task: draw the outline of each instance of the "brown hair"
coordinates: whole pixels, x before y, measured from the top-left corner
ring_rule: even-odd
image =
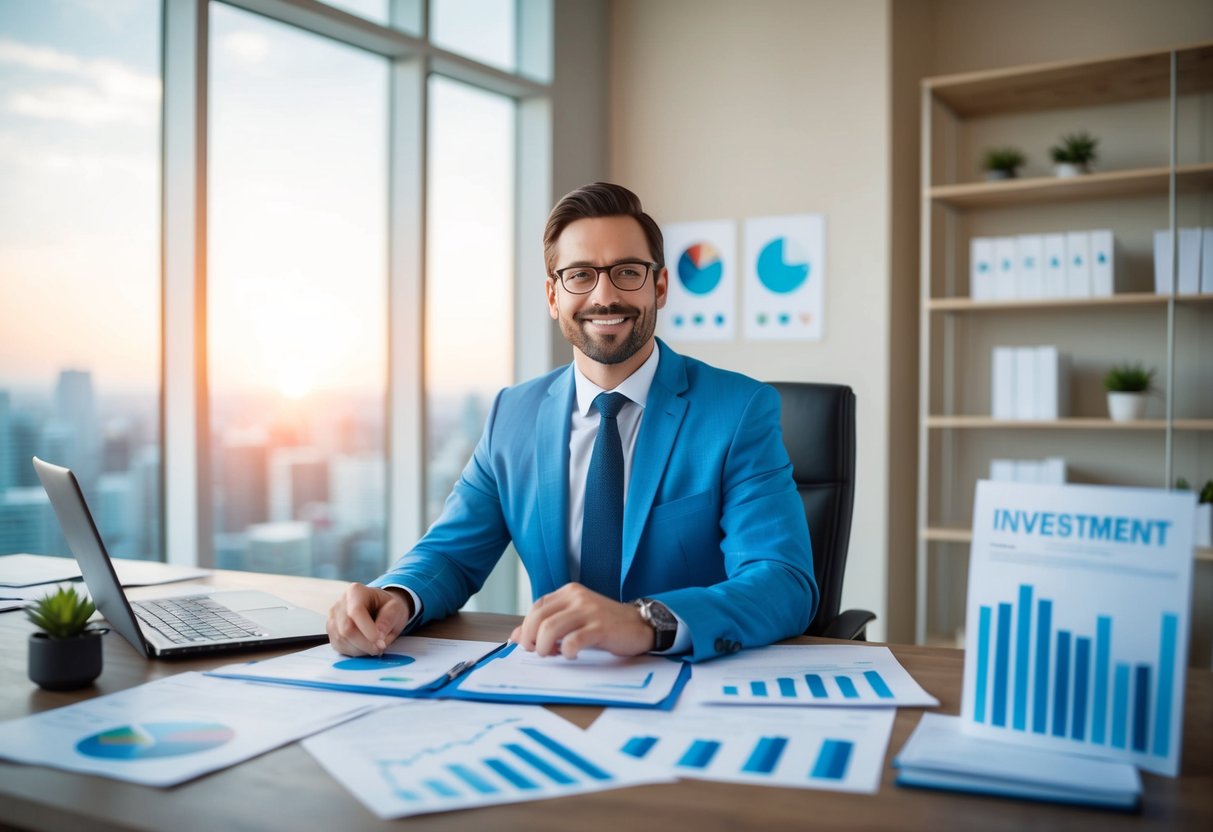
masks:
[[[546,223],[543,236],[545,265],[550,275],[555,267],[555,247],[558,239],[568,225],[579,219],[621,216],[631,216],[640,224],[649,246],[651,258],[657,265],[658,270],[664,266],[663,234],[651,216],[644,211],[639,198],[635,193],[619,185],[605,182],[595,182],[578,188],[562,197],[551,211]]]

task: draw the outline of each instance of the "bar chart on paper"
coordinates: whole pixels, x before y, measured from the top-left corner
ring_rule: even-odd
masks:
[[[421,702],[384,710],[305,741],[305,748],[338,780],[378,816],[388,818],[553,797],[673,779],[650,766],[621,764],[622,758],[587,741],[583,733],[555,715],[535,706],[484,705],[455,702]]]
[[[891,707],[848,710],[822,709],[780,710],[745,706],[725,710],[718,707],[680,704],[671,714],[608,708],[591,727],[588,733],[636,760],[649,762],[682,777],[789,787],[826,789],[870,793],[877,789],[895,712]]]
[[[983,482],[979,486],[969,590],[965,677],[962,709],[966,730],[993,738],[1131,762],[1154,772],[1174,774],[1178,767],[1191,569],[1191,507],[1163,492],[1085,487],[1038,489]]]
[[[872,646],[824,645],[777,645],[747,651],[694,667],[694,700],[701,704],[805,705],[859,706],[935,706],[939,703],[909,675],[887,648]]]

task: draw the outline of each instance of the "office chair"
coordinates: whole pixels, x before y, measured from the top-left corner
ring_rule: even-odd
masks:
[[[864,610],[839,611],[850,535],[854,497],[855,453],[855,395],[849,386],[819,383],[772,382],[782,399],[781,420],[783,440],[793,466],[793,476],[804,506],[812,545],[815,575],[820,593],[819,608],[806,631],[806,635],[865,640],[867,623],[877,618],[874,613]]]

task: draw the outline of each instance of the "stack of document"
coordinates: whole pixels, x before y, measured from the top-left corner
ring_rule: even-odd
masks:
[[[896,783],[900,785],[1124,809],[1134,809],[1140,799],[1141,784],[1137,769],[1130,763],[1102,760],[989,740],[962,732],[961,718],[927,713],[893,762],[899,771]]]

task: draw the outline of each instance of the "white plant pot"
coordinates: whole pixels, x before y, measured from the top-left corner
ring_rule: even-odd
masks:
[[[1088,164],[1062,163],[1056,163],[1054,166],[1054,173],[1056,177],[1063,178],[1071,178],[1086,174],[1090,172]]]
[[[1213,503],[1201,503],[1196,506],[1195,519],[1194,546],[1208,548],[1213,547]]]
[[[1111,420],[1117,422],[1124,422],[1140,420],[1144,417],[1146,408],[1146,393],[1118,392],[1108,392],[1108,409]]]

